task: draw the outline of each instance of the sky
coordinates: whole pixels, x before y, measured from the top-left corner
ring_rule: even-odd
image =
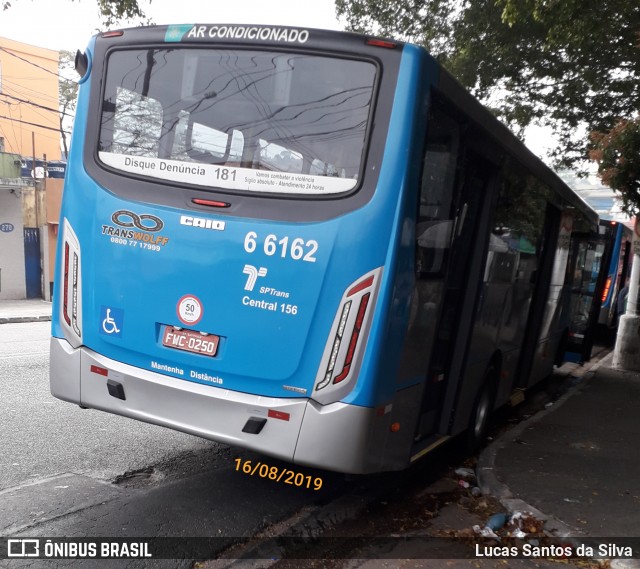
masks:
[[[272,24],[330,29],[342,29],[335,15],[335,5],[333,0],[277,0],[273,3],[260,0],[139,0],[141,8],[155,24],[204,23],[239,23]],[[68,50],[74,52],[85,47],[89,39],[96,31],[106,29],[101,23],[96,0],[11,0],[13,6],[5,11],[0,10],[0,36],[30,44],[55,50]],[[118,27],[125,27],[136,23],[130,23]]]
[[[139,0],[142,9],[154,24],[205,23],[224,23],[273,24],[330,29],[343,29],[335,14],[335,0],[277,0],[273,3],[259,0]],[[94,33],[106,29],[101,23],[96,0],[11,0],[12,4],[10,10],[0,11],[0,36],[54,50],[67,50],[74,53],[78,49],[83,50]],[[538,155],[544,157],[553,143],[547,131],[538,132],[534,127],[527,135],[526,144]],[[123,22],[119,27],[136,26],[139,22]]]

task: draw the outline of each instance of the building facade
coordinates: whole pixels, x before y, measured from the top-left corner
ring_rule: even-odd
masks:
[[[47,200],[47,182],[46,178],[34,179],[30,172],[21,172],[26,161],[59,161],[61,156],[58,84],[58,52],[6,39],[0,37],[0,299],[50,298],[50,236],[55,233],[56,226],[48,223],[46,206]],[[60,186],[62,181],[58,179],[52,186]]]
[[[30,45],[0,37],[0,151],[17,154],[24,157],[31,157],[35,154],[38,159],[46,155],[48,161],[61,159],[60,138],[58,79],[58,66],[59,52]]]

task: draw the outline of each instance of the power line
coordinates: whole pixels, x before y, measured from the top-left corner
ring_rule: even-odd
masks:
[[[26,63],[44,71],[55,76],[60,80],[69,82],[73,82],[70,80],[65,78],[58,73],[53,72],[46,68],[13,53],[5,48],[0,46],[0,51],[2,51],[13,57],[14,57]]]
[[[3,79],[3,90],[10,90],[19,95],[27,97],[36,97],[42,99],[47,99],[56,104],[59,104],[59,96],[50,96],[40,90],[31,88],[19,82],[11,81],[6,75]]]
[[[49,111],[54,112],[61,115],[73,118],[74,116],[56,109],[39,104],[34,102],[11,95],[4,93],[0,93],[0,96],[7,97],[17,101],[23,103],[45,110]]]
[[[51,127],[46,125],[39,124],[12,118],[10,117],[0,115],[0,119],[3,119],[24,124],[41,128],[58,132],[63,132],[66,134],[71,134],[71,132],[62,130],[58,128]]]

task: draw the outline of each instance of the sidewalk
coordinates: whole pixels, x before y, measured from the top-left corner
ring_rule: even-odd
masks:
[[[40,299],[29,299],[27,300],[0,300],[0,324],[41,321],[51,321],[51,303]]]
[[[236,569],[322,567],[346,569],[437,568],[458,569],[491,569],[499,567],[552,569],[560,563],[572,567],[609,567],[615,569],[640,568],[640,418],[640,374],[610,368],[610,355],[599,362],[585,365],[568,364],[556,372],[576,384],[553,404],[506,431],[480,454],[476,471],[482,495],[473,499],[471,489],[461,490],[454,479],[445,478],[409,496],[386,517],[375,515],[375,508],[352,508],[351,514],[321,510],[291,527],[283,528],[281,535],[307,535],[314,524],[326,528],[319,533],[329,545],[333,536],[358,537],[348,523],[331,524],[331,518],[351,518],[365,523],[368,538],[343,559],[322,560],[323,548],[304,559],[284,560],[276,553],[274,560],[258,559],[251,561],[252,550],[245,551],[245,559],[210,561],[201,565],[207,569],[232,568]],[[469,543],[455,553],[456,539],[447,541],[447,537],[474,539],[474,526],[482,528],[494,514],[505,513],[507,518],[518,511],[535,523],[525,527],[537,526],[535,534],[561,538],[557,542],[577,548],[581,543],[594,547],[595,555],[580,555],[574,561],[541,554],[528,559],[497,555],[491,558],[477,556]],[[600,565],[596,543],[619,546],[615,552],[606,554],[611,564]],[[488,545],[500,546],[508,542],[485,540]],[[425,507],[435,511],[435,518],[425,514]],[[430,502],[439,497],[441,502],[435,509]],[[507,536],[506,529],[496,528],[498,535]],[[632,547],[633,558],[629,558],[627,547]],[[340,510],[336,502],[327,508]]]
[[[521,500],[544,513],[548,518],[545,528],[561,535],[604,537],[640,537],[640,453],[637,448],[640,437],[640,374],[610,368],[610,355],[593,372],[586,374],[583,384],[569,392],[551,407],[511,430],[484,452],[479,461],[478,473],[485,489],[498,498],[509,509]]]
[[[576,378],[577,385],[550,406],[507,431],[480,454],[476,470],[479,485],[484,497],[495,500],[507,517],[517,513],[539,520],[543,533],[575,548],[580,544],[592,546],[596,554],[569,561],[569,566],[598,567],[598,544],[605,544],[611,553],[605,555],[613,569],[640,569],[640,455],[638,444],[640,440],[640,374],[611,368],[611,354],[588,370],[576,366],[566,374]],[[414,550],[399,546],[392,553],[396,560],[375,559],[376,555],[367,555],[367,561],[346,563],[343,567],[363,569],[443,567],[452,568],[483,568],[504,566],[513,567],[553,567],[563,559],[548,559],[544,556],[527,560],[504,557],[446,560],[421,558],[419,541]],[[442,528],[452,528],[451,536],[470,535],[470,515],[459,507],[443,509],[434,523],[423,535],[437,535]],[[485,514],[478,526],[486,524],[489,516]],[[501,545],[500,541],[487,540],[488,544]],[[505,537],[506,528],[496,533]],[[611,550],[612,544],[620,549]]]

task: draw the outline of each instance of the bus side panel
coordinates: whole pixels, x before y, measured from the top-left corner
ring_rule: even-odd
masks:
[[[451,434],[456,434],[467,428],[477,395],[483,384],[489,381],[494,395],[494,408],[506,403],[514,387],[526,388],[551,372],[555,357],[555,350],[560,340],[560,294],[550,292],[556,287],[562,288],[568,255],[558,258],[557,248],[561,222],[560,212],[548,204],[551,197],[549,187],[535,183],[527,184],[526,171],[516,164],[508,163],[499,172],[493,188],[498,201],[487,227],[490,238],[481,285],[481,293],[469,349],[469,358],[457,401]],[[521,205],[517,211],[512,208],[513,203]],[[528,208],[521,206],[526,199]]]
[[[393,210],[393,215],[385,214],[393,222],[387,247],[383,283],[357,386],[342,402],[350,405],[337,404],[321,407],[311,404],[306,412],[294,460],[306,464],[321,463],[340,470],[346,467],[352,472],[370,472],[402,469],[408,465],[419,407],[421,383],[410,387],[397,383],[403,341],[407,326],[414,275],[414,237],[420,157],[424,141],[426,85],[437,77],[435,67],[416,49],[405,48],[377,192],[389,196],[386,207]],[[401,428],[392,430],[390,425],[397,420]]]
[[[54,271],[54,292],[52,300],[52,336],[59,338],[68,337],[63,328],[61,318],[62,299],[61,288],[64,281],[64,241],[61,234],[64,227],[63,222],[66,210],[74,207],[75,197],[75,192],[68,190],[77,184],[74,169],[67,167],[65,174],[64,190],[61,209],[59,230],[56,248],[56,265]],[[88,81],[82,80],[79,86],[76,113],[69,154],[69,164],[81,164],[84,147],[86,126],[88,112],[90,88]],[[91,62],[95,38],[93,38],[86,51],[87,56]],[[82,206],[82,202],[78,201],[75,206]],[[84,208],[80,207],[80,215]]]
[[[413,132],[411,136],[413,153],[407,168],[408,182],[404,196],[402,225],[395,254],[397,261],[397,272],[396,285],[391,303],[394,317],[389,324],[388,336],[398,339],[393,349],[404,358],[408,355],[405,347],[413,305],[416,286],[416,226],[427,130],[429,126],[427,120],[431,94],[439,79],[439,71],[434,61],[429,57],[423,56],[416,70],[418,82],[411,87],[419,98],[415,103]],[[385,408],[388,424],[384,439],[384,450],[380,466],[381,470],[395,470],[406,468],[409,464],[415,441],[416,427],[420,416],[422,399],[427,379],[426,375],[407,375],[404,370],[405,362],[398,362],[396,367],[385,372],[388,379],[394,378],[392,403]],[[422,348],[423,357],[429,358],[432,347],[425,342]]]
[[[434,76],[432,69],[425,69],[424,55],[414,46],[405,46],[398,78],[396,94],[376,194],[388,196],[382,210],[377,212],[376,223],[386,224],[385,217],[390,224],[385,243],[384,278],[375,318],[369,336],[366,355],[361,368],[361,376],[366,377],[343,402],[361,405],[374,406],[391,402],[398,389],[396,381],[409,312],[410,294],[413,278],[415,207],[417,196],[417,173],[419,166],[423,122],[415,120],[424,110],[421,94],[421,81]]]

